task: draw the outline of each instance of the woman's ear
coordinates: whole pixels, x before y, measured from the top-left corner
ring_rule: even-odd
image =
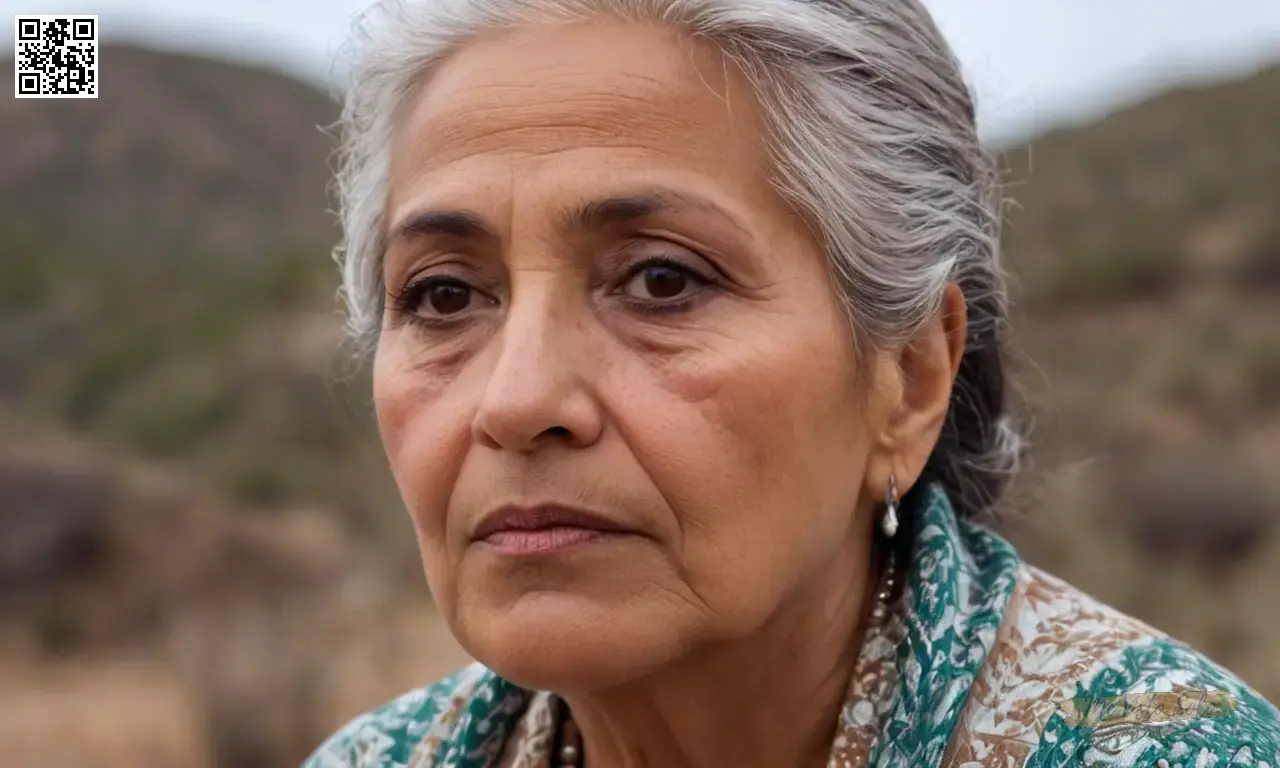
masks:
[[[897,377],[896,386],[889,389],[889,411],[872,452],[866,478],[867,490],[876,498],[883,498],[892,475],[900,494],[904,494],[915,484],[938,440],[948,412],[955,380],[964,351],[967,328],[965,299],[958,285],[953,282],[947,285],[940,310],[917,334],[901,347],[895,358]]]

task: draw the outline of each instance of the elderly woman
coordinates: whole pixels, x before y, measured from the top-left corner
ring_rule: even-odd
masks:
[[[999,261],[997,172],[976,137],[973,104],[946,44],[917,0],[403,0],[367,14],[343,122],[344,281],[353,331],[372,345],[375,410],[391,467],[415,527],[428,580],[445,622],[478,664],[355,719],[310,757],[308,765],[436,768],[1195,765],[1276,765],[1280,760],[1280,713],[1236,678],[1188,648],[1022,563],[1007,543],[972,521],[995,504],[1016,466],[1021,442],[1006,411],[1005,296]],[[1168,714],[1110,695],[1215,690],[1218,704]]]

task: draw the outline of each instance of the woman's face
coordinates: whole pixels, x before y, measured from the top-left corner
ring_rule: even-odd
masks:
[[[870,499],[860,492],[877,425],[882,419],[863,384],[873,372],[857,370],[850,334],[830,290],[826,263],[811,231],[772,188],[758,105],[742,76],[716,52],[657,27],[601,23],[528,28],[469,43],[423,84],[404,110],[392,153],[385,272],[388,307],[374,370],[377,413],[391,466],[415,525],[431,589],[454,633],[473,656],[517,683],[560,690],[622,683],[711,644],[750,636],[849,557],[862,557]],[[575,530],[563,508],[594,514],[619,531]],[[515,531],[520,526],[560,526],[558,531]]]

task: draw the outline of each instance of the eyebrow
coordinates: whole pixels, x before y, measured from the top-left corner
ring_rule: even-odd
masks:
[[[571,231],[597,231],[612,225],[634,222],[661,213],[669,213],[692,209],[716,214],[743,232],[749,234],[745,226],[721,207],[704,198],[692,196],[666,189],[655,188],[635,193],[591,201],[563,212],[561,219],[562,227]],[[497,235],[481,215],[465,210],[442,211],[428,210],[411,214],[394,227],[387,239],[388,243],[410,235],[433,235],[472,239],[487,238],[497,239]]]
[[[565,227],[572,230],[589,231],[601,229],[610,225],[633,222],[661,213],[673,213],[691,209],[716,214],[745,230],[730,214],[712,202],[701,197],[691,196],[668,189],[656,188],[630,194],[589,202],[566,213],[564,220]]]
[[[481,215],[468,211],[439,211],[427,210],[413,213],[397,224],[387,238],[388,243],[413,235],[439,235],[473,239],[495,236]]]

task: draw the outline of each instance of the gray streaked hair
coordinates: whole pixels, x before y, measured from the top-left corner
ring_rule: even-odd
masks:
[[[810,222],[826,248],[834,287],[859,341],[884,349],[902,343],[939,312],[946,284],[956,280],[967,300],[968,337],[945,426],[922,479],[942,483],[961,515],[971,517],[989,511],[1001,496],[1022,455],[1022,440],[1008,413],[1005,356],[1006,295],[999,243],[1002,209],[997,168],[977,137],[974,104],[951,51],[920,0],[385,0],[372,6],[356,23],[348,51],[352,54],[339,126],[343,134],[336,180],[344,236],[337,252],[351,333],[366,351],[377,341],[385,299],[381,268],[390,145],[400,105],[437,63],[480,32],[524,24],[608,17],[669,25],[718,46],[743,72],[757,92],[769,133],[778,190]]]

